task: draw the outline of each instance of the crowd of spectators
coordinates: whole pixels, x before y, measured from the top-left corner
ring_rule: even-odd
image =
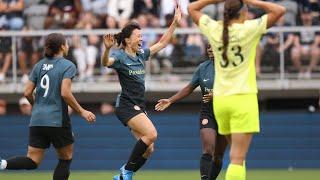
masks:
[[[172,22],[175,0],[0,0],[0,31],[13,30],[26,31],[30,30],[55,29],[113,29],[122,27],[128,22],[135,19],[143,28],[165,28]],[[258,74],[264,71],[264,65],[274,67],[275,71],[279,66],[279,53],[284,50],[288,64],[292,65],[294,71],[299,73],[299,78],[310,78],[312,71],[317,69],[320,51],[320,32],[307,31],[299,33],[285,33],[285,46],[279,47],[279,33],[268,33],[258,48],[257,67]],[[174,67],[196,66],[205,56],[205,42],[201,35],[197,34],[179,35],[172,38],[172,43],[155,56],[156,61],[149,62],[151,73],[171,73]],[[70,48],[69,58],[75,62],[78,68],[79,80],[92,80],[94,74],[112,73],[112,70],[100,70],[99,57],[103,47],[101,42],[102,38],[96,35],[82,36],[75,35],[69,38]],[[319,24],[320,0],[273,0],[287,8],[287,13],[283,19],[279,21],[278,26],[311,26]],[[27,75],[32,67],[42,55],[43,37],[22,37],[17,40],[18,71],[22,82],[27,82]],[[11,42],[11,37],[0,37],[0,82],[5,81],[12,61]],[[181,28],[194,27],[187,14],[187,5],[194,0],[179,0],[184,15],[180,25]],[[218,19],[222,19],[223,5],[207,6],[204,11],[212,17]],[[150,46],[158,40],[160,35],[150,31],[143,36],[144,42],[143,47]],[[263,12],[250,8],[250,18],[260,17]]]

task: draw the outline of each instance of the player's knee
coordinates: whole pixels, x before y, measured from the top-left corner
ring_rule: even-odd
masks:
[[[214,145],[210,143],[205,143],[203,147],[203,154],[211,154],[211,156],[214,152]]]
[[[63,154],[61,154],[59,155],[59,159],[64,160],[71,160],[73,157],[73,153],[71,152]]]
[[[158,131],[154,130],[149,133],[148,134],[147,136],[146,136],[149,141],[151,142],[155,142],[157,138],[157,132]]]

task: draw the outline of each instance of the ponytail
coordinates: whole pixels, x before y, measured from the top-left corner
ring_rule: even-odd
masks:
[[[226,66],[230,63],[229,62],[227,55],[228,48],[229,42],[229,32],[228,28],[230,19],[228,18],[230,18],[228,12],[225,11],[224,13],[223,28],[223,38],[222,36],[223,42],[223,52],[222,56],[225,63],[225,67]]]
[[[125,44],[125,43],[122,32],[120,32],[114,35],[114,39],[115,39],[118,46],[120,46],[122,44],[126,45]]]
[[[229,30],[228,28],[231,20],[237,18],[241,17],[240,16],[241,9],[244,7],[244,4],[242,0],[226,0],[225,2],[224,11],[223,30],[222,38],[223,44],[223,54],[222,52],[223,61],[224,63],[220,66],[227,67],[229,63],[229,60],[227,55],[228,53],[229,39]]]

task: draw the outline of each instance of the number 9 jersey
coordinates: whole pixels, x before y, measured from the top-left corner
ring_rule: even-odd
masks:
[[[224,61],[222,56],[223,50],[223,40],[222,42],[223,25],[223,21],[215,21],[206,15],[202,15],[199,21],[199,26],[200,30],[207,38],[213,49],[215,60],[215,71],[216,71],[214,87],[214,92],[215,96],[225,96],[237,94],[256,94],[257,90],[255,66],[256,48],[263,34],[266,33],[267,27],[267,15],[265,15],[260,18],[252,20],[247,20],[242,24],[234,24],[229,27],[229,43],[227,51],[228,61]]]
[[[62,57],[59,57],[50,59],[45,58],[39,61],[34,67],[29,77],[29,80],[36,84],[35,97],[35,101],[33,106],[31,118],[30,122],[30,126],[64,127],[71,127],[70,120],[68,113],[68,107],[65,101],[61,96],[61,88],[62,80],[66,78],[74,79],[77,71],[75,65],[70,61]]]

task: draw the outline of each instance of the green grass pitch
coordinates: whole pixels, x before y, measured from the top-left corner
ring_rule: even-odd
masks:
[[[320,169],[314,169],[312,170],[256,170],[249,170],[247,173],[247,180],[302,180],[300,179],[309,180],[317,180],[320,176]],[[134,176],[134,180],[200,180],[199,172],[195,170],[165,171],[149,171],[141,171]],[[16,172],[0,172],[0,179],[3,180],[51,180],[52,178],[51,172],[39,172],[35,171],[26,173]],[[107,180],[112,180],[112,177],[117,173],[113,171],[99,171],[95,172],[91,171],[82,171],[84,172],[77,171],[73,171],[69,179],[70,180]],[[223,171],[219,176],[218,180],[224,180],[225,171]]]

